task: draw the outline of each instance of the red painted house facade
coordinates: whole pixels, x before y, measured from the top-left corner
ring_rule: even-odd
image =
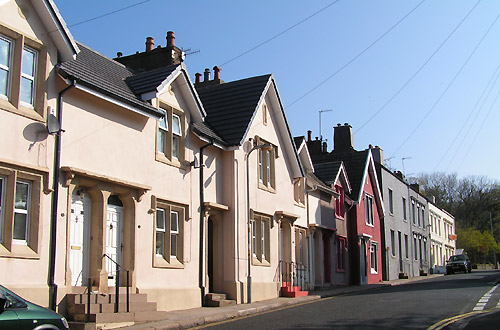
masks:
[[[347,212],[348,236],[347,242],[350,259],[350,283],[355,284],[370,284],[382,281],[382,255],[381,251],[383,247],[381,233],[384,210],[373,158],[369,149],[358,151],[353,148],[352,128],[349,124],[342,125],[338,124],[334,129],[334,149],[328,153],[325,146],[320,149],[309,148],[316,151],[310,154],[314,164],[323,164],[338,161],[343,162],[351,185],[351,191],[347,195],[353,203]],[[309,141],[312,145],[317,141]]]

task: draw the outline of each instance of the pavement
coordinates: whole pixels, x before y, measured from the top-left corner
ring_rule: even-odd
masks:
[[[402,285],[422,280],[443,276],[443,274],[434,274],[432,275],[415,277],[407,279],[400,279],[389,281],[385,281],[375,284],[371,284],[359,286],[338,286],[318,291],[309,291],[309,295],[304,297],[290,298],[280,297],[272,299],[254,302],[249,304],[240,304],[231,306],[219,307],[204,307],[182,310],[170,311],[166,320],[144,323],[123,327],[118,329],[137,330],[155,330],[178,329],[188,329],[194,327],[236,318],[284,308],[290,306],[302,304],[318,300],[324,298],[349,294],[376,289],[387,286],[391,286]]]

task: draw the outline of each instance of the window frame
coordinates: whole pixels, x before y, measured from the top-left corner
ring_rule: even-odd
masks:
[[[374,200],[373,196],[369,195],[370,194],[365,194],[365,224],[369,226],[374,227],[374,221],[373,204]]]
[[[29,75],[23,71],[23,66],[21,66],[21,74],[20,95],[19,100],[22,105],[29,108],[34,108],[36,100],[36,87],[38,64],[38,51],[28,46],[24,46],[22,52],[22,58],[24,58],[25,52],[31,53],[33,56],[33,66],[32,70],[34,71],[34,75]],[[32,88],[30,95],[31,99],[31,102],[26,102],[22,100],[23,88],[23,84],[22,82],[24,78],[31,82]]]
[[[6,177],[2,176],[0,176],[0,244],[4,243],[3,242],[4,222],[5,204],[6,204],[5,200],[6,198],[5,193]]]
[[[17,166],[11,167],[0,166],[0,175],[3,187],[2,200],[2,217],[0,224],[2,227],[0,231],[0,257],[7,257],[31,259],[39,259],[41,246],[40,241],[41,230],[40,219],[40,211],[42,203],[42,182],[44,179],[44,174],[38,174],[31,172],[27,172],[31,169]],[[29,184],[29,189],[27,193],[26,210],[15,207],[17,183]],[[15,214],[26,214],[25,239],[20,239],[14,238]]]
[[[179,109],[161,102],[159,106],[159,110],[164,113],[164,117],[158,120],[156,124],[156,141],[155,158],[157,161],[178,167],[182,167],[181,163],[185,160],[186,150],[185,142],[186,134],[186,121],[184,112]],[[179,122],[179,132],[174,130],[174,121],[176,118]],[[165,136],[162,142],[160,136]],[[165,127],[161,127],[164,122]]]
[[[47,75],[47,48],[39,42],[34,40],[4,26],[0,25],[0,37],[4,40],[10,41],[10,60],[7,84],[7,95],[0,95],[0,110],[4,110],[10,112],[41,122],[45,122],[47,114],[46,107],[46,92],[45,88]],[[21,100],[21,86],[23,78],[22,65],[22,58],[25,51],[34,52],[36,58],[34,60],[35,75],[31,76],[32,86],[32,105]]]
[[[405,259],[408,260],[409,258],[409,236],[406,234],[404,234],[405,250]]]
[[[299,177],[294,179],[294,201],[301,206],[305,206],[305,178],[303,177]]]
[[[391,243],[391,253],[392,257],[395,257],[396,255],[395,249],[396,245],[395,238],[395,232],[392,228],[390,231]]]
[[[13,244],[25,245],[29,245],[30,220],[31,206],[31,202],[32,184],[30,181],[22,180],[17,179],[16,182],[16,188],[14,196],[15,196],[14,209],[13,229],[13,233],[12,240]],[[24,239],[15,238],[16,226],[16,215],[20,214],[25,215],[24,235]],[[25,200],[26,207],[25,209],[16,207],[17,200],[18,196],[18,185],[26,185],[26,202]]]
[[[389,188],[388,187],[388,191],[389,207],[389,212],[390,214],[394,214],[394,209],[393,194],[393,190]]]
[[[2,70],[6,72],[6,94],[0,94],[0,98],[7,100],[9,99],[11,87],[13,60],[13,55],[14,41],[10,38],[1,34],[0,35],[0,40],[1,40],[5,41],[8,45],[8,56],[7,65],[4,65],[0,64],[0,70]]]
[[[276,187],[275,176],[275,161],[277,154],[277,150],[276,146],[266,141],[259,138],[259,145],[268,143],[273,147],[269,150],[258,149],[257,166],[258,187],[261,189],[266,190],[271,192],[275,192]]]
[[[378,243],[374,242],[370,242],[370,268],[371,274],[378,274],[378,262],[377,257],[378,247]]]
[[[152,196],[152,202],[151,209],[155,211],[153,218],[154,229],[153,240],[153,267],[158,268],[184,268],[184,241],[186,233],[184,223],[189,214],[189,209],[187,205],[180,204]],[[160,210],[163,215],[163,223],[164,229],[158,227],[158,214]],[[177,214],[177,231],[172,229],[172,214]],[[162,235],[162,250],[160,254],[157,250],[158,244],[158,234]],[[176,238],[176,253],[172,254],[172,250],[173,234]]]
[[[339,272],[345,272],[346,266],[346,239],[345,237],[337,236],[337,266],[336,271]]]
[[[405,197],[402,197],[403,207],[403,220],[407,221],[407,205],[406,207],[407,201]]]
[[[335,184],[335,191],[339,194],[339,198],[335,198],[335,214],[338,218],[343,219],[344,219],[345,207],[344,205],[345,201],[345,196],[343,187],[341,185],[337,184],[336,186]]]
[[[252,264],[258,266],[270,266],[271,261],[270,244],[270,229],[272,217],[264,214],[253,212],[253,216],[251,220],[252,240],[251,246],[252,254]]]

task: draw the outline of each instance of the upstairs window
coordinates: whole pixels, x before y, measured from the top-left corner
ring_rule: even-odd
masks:
[[[25,46],[22,53],[21,87],[20,92],[20,99],[24,104],[34,108],[35,99],[37,62],[38,53],[34,50]]]
[[[393,191],[390,189],[388,189],[389,208],[389,211],[392,215],[394,212],[393,195]]]
[[[335,185],[335,190],[339,195],[340,196],[335,199],[335,213],[337,217],[343,218],[344,216],[344,205],[345,199],[343,187],[339,185]]]
[[[416,224],[416,218],[415,207],[415,203],[416,202],[412,201],[412,218],[413,224]]]
[[[301,177],[299,178],[295,178],[294,181],[294,198],[295,202],[300,204],[303,205],[305,204],[305,178]]]
[[[4,216],[4,211],[5,205],[4,207],[5,199],[5,191],[4,193],[5,187],[5,178],[0,176],[0,243],[2,243],[3,239]]]
[[[407,220],[407,205],[406,200],[403,196],[402,200],[403,212],[403,219],[406,220]]]
[[[9,39],[1,35],[0,36],[0,96],[5,97],[3,98],[8,98],[10,92],[12,64],[12,54],[13,42]]]
[[[418,222],[417,221],[418,226],[421,226],[420,208],[420,205],[417,205],[416,209]]]
[[[158,120],[157,129],[157,137],[156,160],[164,162],[173,165],[180,166],[181,162],[184,158],[185,153],[183,144],[184,118],[182,112],[169,106],[163,106],[159,109],[164,115],[164,117]]]
[[[275,146],[269,150],[258,149],[259,153],[258,152],[259,181],[260,187],[270,190],[274,190],[275,188]],[[262,141],[263,144],[267,142]]]
[[[422,223],[422,227],[426,228],[425,227],[425,209],[423,204],[421,207],[421,213]]]
[[[374,224],[373,205],[373,197],[369,195],[365,195],[365,221],[367,225],[369,225],[373,226]]]
[[[45,49],[41,44],[3,26],[0,26],[0,108],[4,110],[22,114],[27,117],[34,119],[39,119],[45,115],[44,106],[45,99],[44,94],[45,75],[46,61],[47,55]]]

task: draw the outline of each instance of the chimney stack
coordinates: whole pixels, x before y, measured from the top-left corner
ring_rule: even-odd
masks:
[[[154,38],[152,37],[147,37],[146,40],[146,44],[145,42],[146,48],[146,52],[150,51],[154,49]]]
[[[334,126],[334,151],[346,151],[353,150],[353,144],[352,127],[346,122],[343,127],[339,122],[335,128]]]
[[[374,161],[380,164],[384,165],[383,150],[378,146],[372,147],[374,146],[370,145],[370,150],[372,154]]]
[[[220,73],[221,69],[217,66],[215,66],[213,67],[214,75],[214,79],[215,81],[219,81],[220,79]]]
[[[195,82],[196,84],[200,84],[201,82],[201,78],[202,74],[200,73],[196,73],[195,76]]]
[[[167,34],[167,38],[166,36],[167,42],[167,47],[171,46],[174,47],[175,45],[175,35],[173,31],[168,31]]]
[[[204,82],[208,82],[210,79],[210,69],[208,68],[206,68],[204,72]]]
[[[327,153],[327,142],[322,142],[322,151],[323,153]]]
[[[313,141],[312,140],[312,132],[313,131],[309,130],[307,132],[307,142]]]

